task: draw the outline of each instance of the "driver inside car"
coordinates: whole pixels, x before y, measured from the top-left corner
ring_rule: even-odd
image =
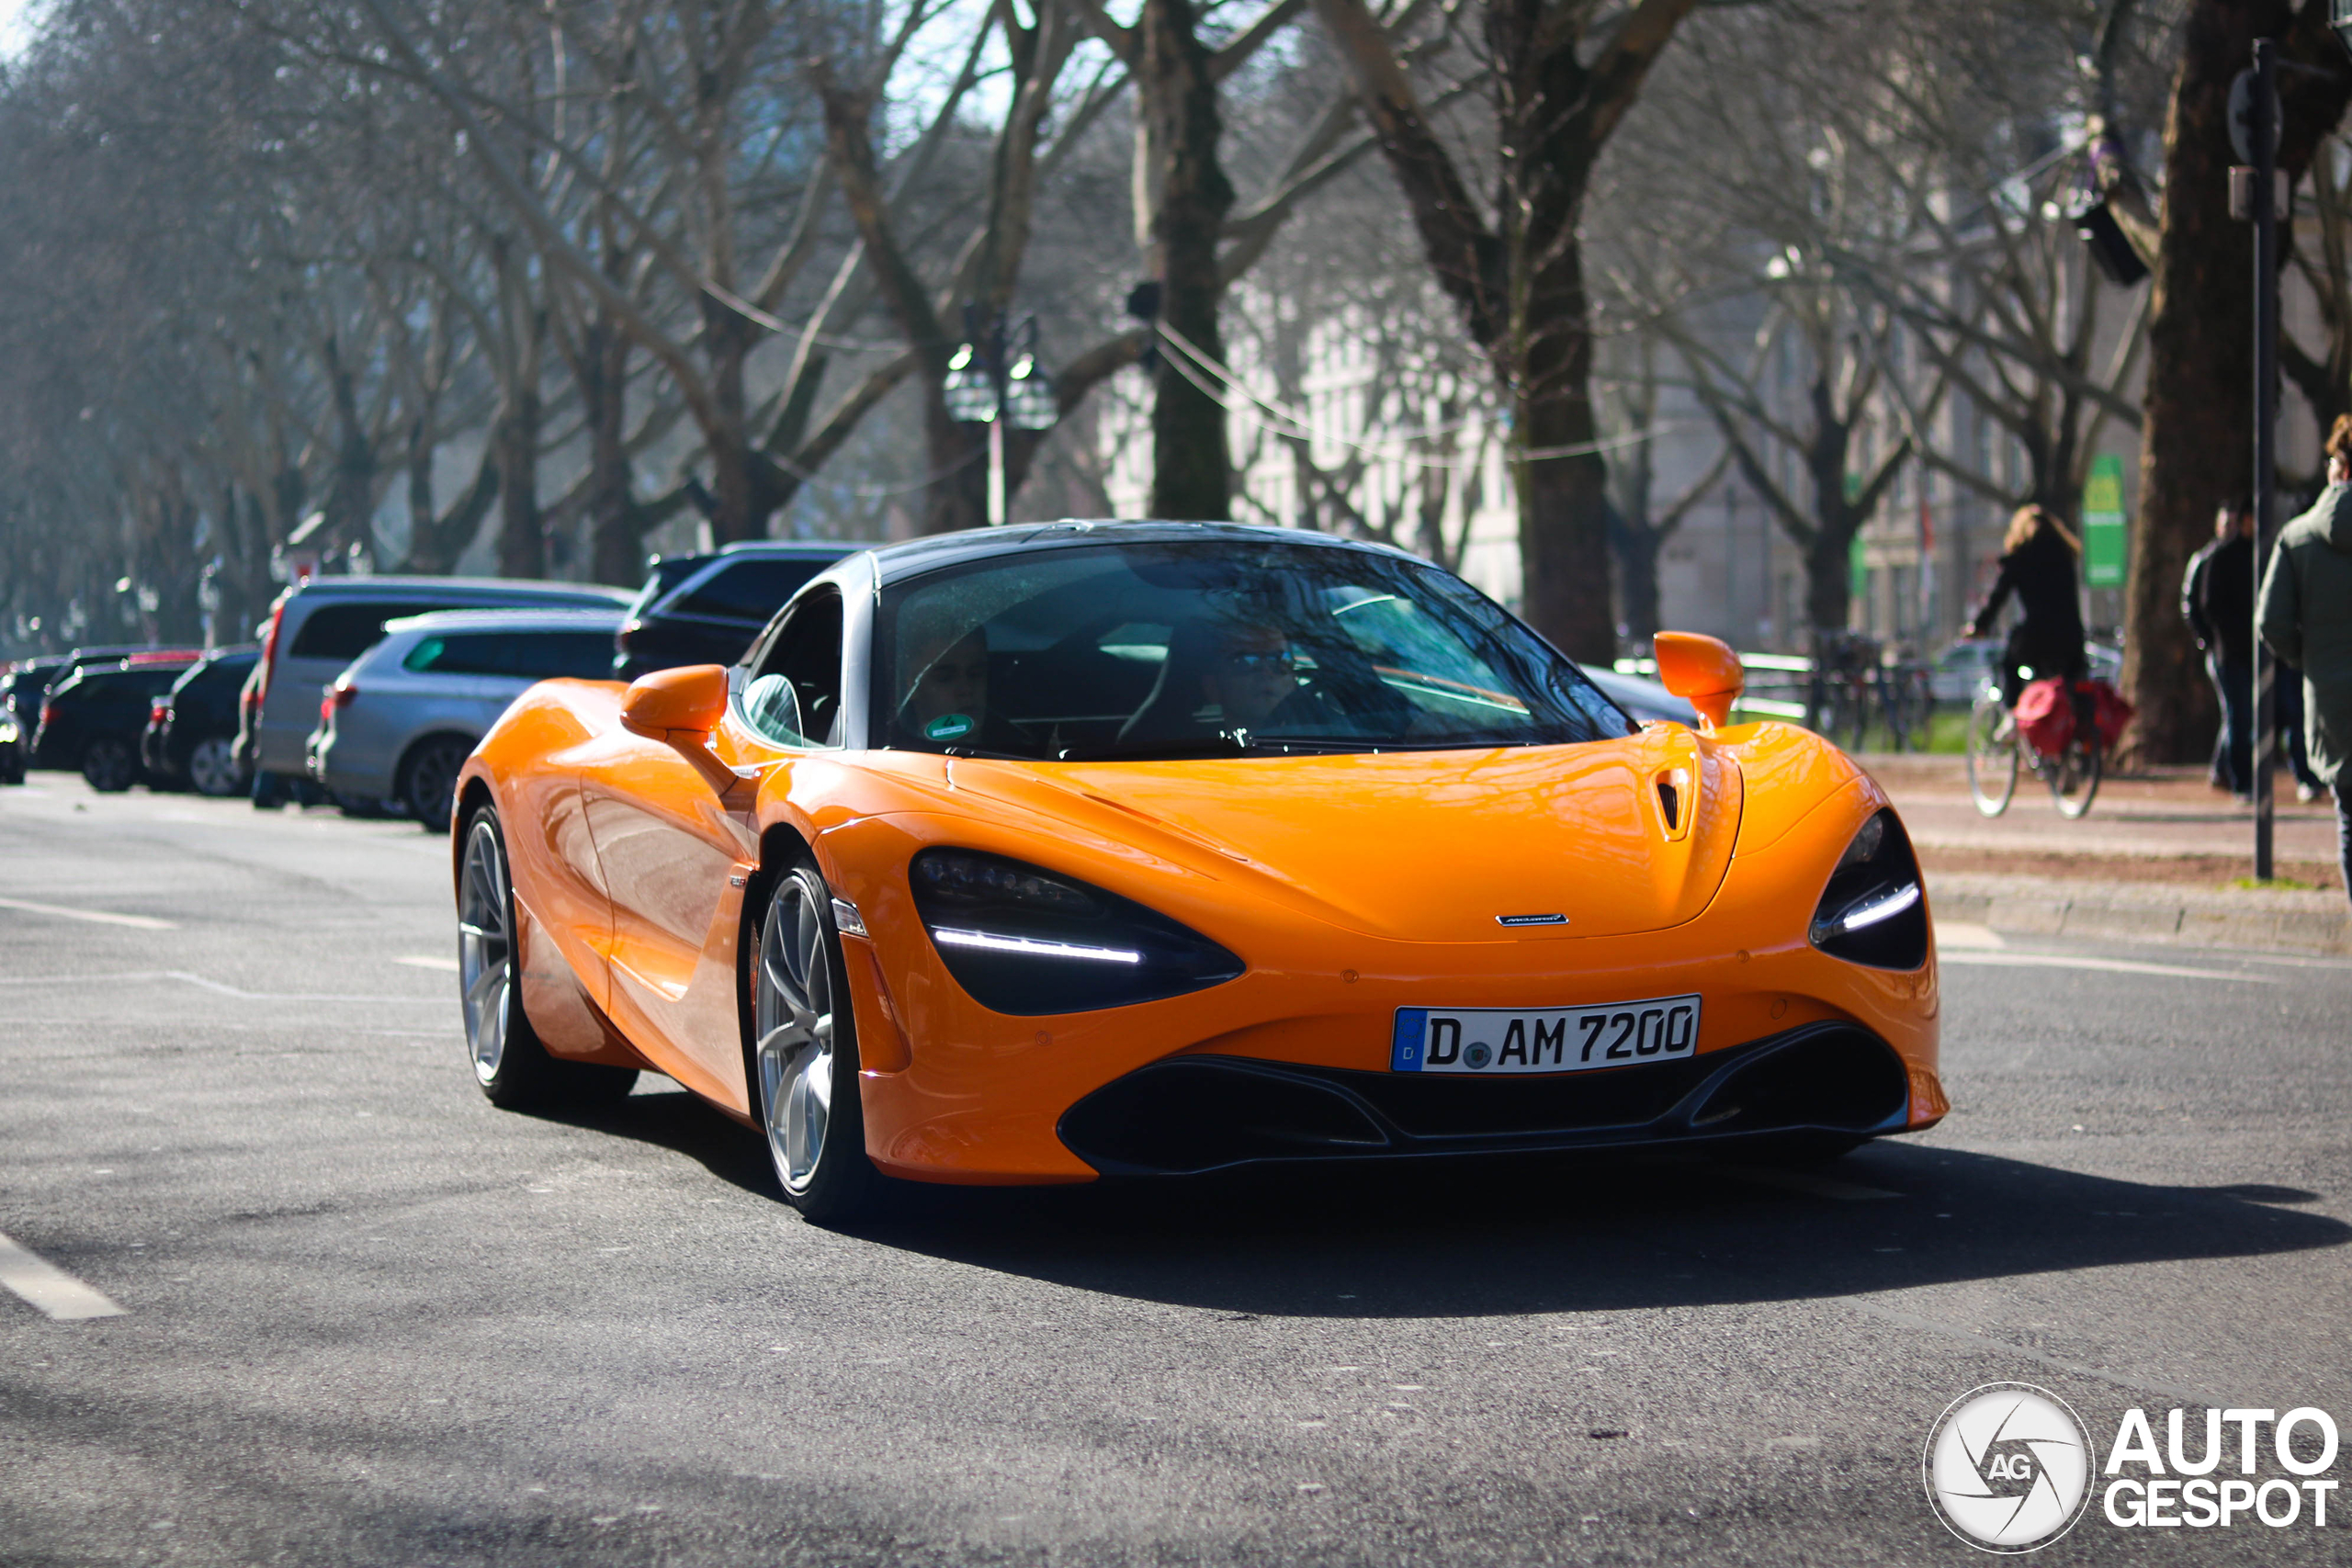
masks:
[[[1221,725],[1227,728],[1258,728],[1300,691],[1295,655],[1285,634],[1275,626],[1246,624],[1225,626],[1202,676],[1203,695],[1218,709]]]
[[[919,648],[910,664],[916,673],[899,708],[899,728],[911,739],[941,745],[971,745],[1002,749],[1001,736],[993,746],[980,738],[989,726],[989,651],[985,626],[975,626],[952,642],[935,641]]]

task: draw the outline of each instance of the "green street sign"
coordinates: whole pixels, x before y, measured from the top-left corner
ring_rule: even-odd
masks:
[[[2084,493],[2083,514],[2085,558],[2085,582],[2092,588],[2120,588],[2125,581],[2127,551],[2123,496],[2123,458],[2112,453],[2095,456]]]

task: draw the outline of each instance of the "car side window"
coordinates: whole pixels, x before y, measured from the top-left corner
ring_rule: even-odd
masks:
[[[520,631],[516,632],[455,634],[428,637],[418,643],[402,660],[403,667],[413,672],[537,680],[552,678],[608,679],[612,639],[602,632]]]
[[[386,621],[442,607],[431,604],[371,602],[339,602],[320,605],[300,626],[287,654],[289,658],[351,660],[381,639]]]
[[[729,560],[699,581],[662,612],[668,615],[764,624],[797,590],[831,564],[823,559],[752,557]]]
[[[796,747],[840,747],[843,742],[841,695],[843,614],[840,594],[826,590],[796,607],[776,635],[763,663],[742,693],[743,716],[754,732],[781,744]]]

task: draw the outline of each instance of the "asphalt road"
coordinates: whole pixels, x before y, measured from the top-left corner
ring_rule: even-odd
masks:
[[[410,827],[140,793],[102,798],[56,774],[0,793],[0,1232],[125,1310],[62,1321],[0,1292],[0,1564],[1094,1563],[1963,1562],[1983,1561],[1930,1514],[1919,1480],[1922,1442],[1946,1404],[1980,1383],[2019,1379],[2060,1393],[2104,1450],[2126,1407],[2219,1405],[2334,1410],[2352,1448],[2352,964],[2167,950],[1991,948],[1948,932],[1946,1069],[1957,1112],[1933,1134],[1879,1144],[1792,1186],[1720,1168],[1514,1167],[1102,1191],[938,1192],[867,1235],[813,1229],[779,1203],[752,1135],[651,1077],[620,1111],[589,1122],[498,1112],[472,1089],[458,1036],[446,846]],[[2120,1529],[2091,1512],[2037,1562],[2346,1562],[2350,1496],[2324,1528]]]

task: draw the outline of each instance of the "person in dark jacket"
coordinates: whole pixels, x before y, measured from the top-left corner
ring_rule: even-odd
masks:
[[[2259,633],[2279,660],[2302,669],[2310,765],[2314,775],[2332,788],[2337,810],[2340,856],[2347,892],[2352,890],[2352,415],[2338,416],[2325,444],[2328,485],[2312,507],[2283,529],[2263,581],[2259,601]]]
[[[2023,614],[2007,636],[2001,664],[2000,685],[2004,705],[2013,709],[2028,681],[2057,676],[2074,682],[2087,674],[2077,582],[2078,540],[2051,512],[2030,504],[2016,511],[2006,535],[1997,580],[1973,623],[1973,636],[1988,637],[2005,604],[2014,595]]]
[[[2243,500],[2225,502],[2216,515],[2215,538],[2191,558],[2183,584],[2182,609],[2205,659],[2222,717],[2214,750],[2211,776],[2215,784],[2243,797],[2252,791],[2255,561],[2251,508]]]

